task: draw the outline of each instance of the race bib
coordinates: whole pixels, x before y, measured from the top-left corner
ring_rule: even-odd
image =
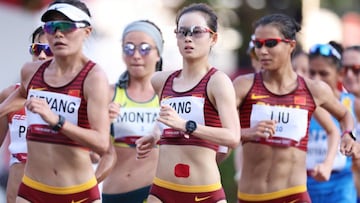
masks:
[[[153,108],[131,107],[126,107],[124,108],[120,108],[120,115],[113,121],[114,127],[114,134],[115,138],[130,136],[143,136],[150,135],[153,131],[155,122],[158,115],[159,109],[157,108]]]
[[[299,142],[302,138],[306,136],[307,127],[308,121],[308,111],[303,109],[284,107],[264,105],[254,104],[252,110],[250,120],[250,127],[254,127],[256,125],[261,121],[266,120],[274,120],[277,122],[274,137],[278,137],[290,139]]]
[[[32,88],[30,91],[29,89],[28,99],[32,97],[36,97],[40,98],[45,99],[49,106],[52,111],[65,117],[67,122],[72,122],[70,123],[77,124],[78,122],[78,110],[80,106],[81,100],[81,98],[64,94],[45,91],[33,90]],[[36,113],[32,113],[32,112],[26,109],[26,111],[28,126],[35,124],[46,125],[48,125],[41,117],[40,115]]]
[[[180,117],[186,120],[193,120],[199,124],[203,126],[205,122],[204,119],[204,114],[203,110],[204,106],[204,98],[200,97],[186,96],[188,97],[179,97],[164,99],[161,100],[161,105],[168,105],[172,107],[178,114]],[[169,127],[161,123],[160,124],[160,129],[164,130],[165,129],[169,128]]]

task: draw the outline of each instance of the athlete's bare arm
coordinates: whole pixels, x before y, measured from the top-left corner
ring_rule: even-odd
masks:
[[[152,77],[151,82],[152,85],[155,91],[159,98],[161,97],[161,92],[165,83],[165,81],[173,71],[165,71],[167,72],[161,71],[163,72],[155,72]]]
[[[236,77],[233,81],[233,85],[235,90],[236,98],[236,107],[237,105],[238,109],[242,102],[245,98],[248,92],[253,84],[254,80],[254,74],[245,74],[247,75],[243,75]]]
[[[95,66],[89,73],[84,83],[84,96],[87,101],[87,110],[88,118],[91,128],[89,129],[82,128],[69,122],[65,122],[61,130],[62,133],[83,146],[89,148],[100,155],[100,156],[108,150],[109,144],[109,124],[110,126],[108,111],[109,98],[108,93],[108,82],[107,77],[100,67]],[[26,101],[25,105],[27,109],[35,113],[38,113],[42,118],[45,121],[51,126],[56,125],[59,120],[58,115],[51,111],[47,102],[43,99],[32,97]]]
[[[8,123],[7,118],[6,116],[2,116],[1,118],[0,116],[0,145],[1,147],[3,143],[8,132]],[[7,88],[6,88],[0,92],[0,103],[2,103],[11,93],[12,92],[16,89],[15,85],[12,85]]]
[[[330,87],[325,83],[321,81],[315,81],[305,78],[307,84],[312,94],[317,105],[322,107],[332,114],[339,121],[342,131],[354,130],[354,121],[352,116],[350,112],[340,102],[334,95]],[[348,156],[353,155],[356,150],[357,152],[357,147],[355,142],[349,134],[345,134],[341,139],[340,152]]]
[[[24,107],[25,100],[26,99],[21,96],[20,91],[19,89],[15,88],[15,85],[13,85],[5,89],[0,93],[1,94],[0,103],[1,101],[0,108],[0,117],[6,116],[9,113],[17,110],[23,107]]]
[[[84,95],[87,102],[87,110],[88,118],[91,128],[92,129],[87,129],[79,127],[68,122],[65,123],[62,129],[62,133],[66,135],[73,140],[97,153],[101,156],[108,151],[109,145],[110,145],[109,141],[110,131],[109,129],[110,123],[108,107],[109,103],[109,85],[108,80],[106,75],[100,67],[96,65],[89,73],[84,83]],[[54,125],[59,120],[55,119],[56,122],[53,122]]]
[[[117,158],[115,149],[113,145],[111,143],[109,149],[100,159],[95,172],[95,176],[97,180],[98,183],[102,182],[110,173],[114,166],[115,166]]]
[[[360,171],[360,142],[358,139],[357,142],[357,152],[354,153],[354,157],[353,158],[357,160],[352,163],[355,165],[357,165],[357,167]],[[360,98],[356,97],[354,105],[356,117],[357,117],[357,121],[360,122]]]
[[[209,81],[207,88],[209,98],[211,101],[217,108],[222,125],[222,128],[211,127],[203,125],[198,125],[196,130],[191,134],[202,139],[207,140],[220,145],[228,146],[234,149],[238,144],[240,140],[240,131],[239,124],[240,122],[236,110],[234,89],[230,80],[223,72],[218,72],[213,75]],[[160,111],[158,121],[174,129],[180,130],[185,132],[185,126],[186,120],[182,119],[177,113],[174,109],[167,105],[160,106]],[[154,89],[156,90],[165,83],[156,82]],[[219,84],[221,84],[222,88],[218,88]],[[164,78],[161,78],[159,81]]]
[[[207,90],[208,92],[209,98],[213,105],[217,108],[222,125],[222,128],[217,128],[199,125],[197,130],[192,135],[223,145],[228,146],[232,148],[236,148],[240,141],[240,123],[238,114],[236,111],[236,101],[234,88],[230,79],[223,73],[218,71],[211,78],[208,84]],[[222,88],[218,88],[219,84],[221,84]]]
[[[0,145],[1,147],[6,137],[8,134],[8,121],[6,115],[10,113],[20,109],[24,107],[25,99],[21,94],[20,91],[20,87],[16,89],[16,85],[11,85],[0,92],[0,141]],[[29,64],[25,64],[23,68],[21,69],[26,69],[26,70],[22,70],[22,74],[25,71],[25,72],[29,72],[28,70],[32,70],[29,68],[30,66]]]
[[[7,119],[4,115],[4,117],[0,117],[0,147],[1,147],[7,135],[8,131],[8,124]]]
[[[313,115],[315,118],[319,123],[325,130],[327,135],[328,147],[327,154],[324,161],[321,163],[315,166],[316,167],[312,170],[311,175],[312,176],[318,181],[325,181],[329,180],[331,173],[334,160],[338,149],[338,145],[340,141],[340,133],[337,127],[333,121],[331,116],[327,111],[320,107],[318,107],[315,111]]]

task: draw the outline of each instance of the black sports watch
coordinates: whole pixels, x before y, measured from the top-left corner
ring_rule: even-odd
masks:
[[[349,134],[351,138],[355,141],[356,141],[356,136],[354,131],[347,130],[343,132],[342,136],[346,134]]]
[[[197,126],[197,123],[196,122],[192,120],[188,120],[185,125],[186,131],[186,133],[190,135],[192,133],[196,130]]]
[[[57,131],[59,131],[63,126],[65,122],[65,117],[61,115],[58,115],[59,119],[57,124],[53,126],[52,125],[52,130]]]

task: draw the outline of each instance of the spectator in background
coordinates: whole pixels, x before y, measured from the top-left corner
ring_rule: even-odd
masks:
[[[307,161],[308,176],[307,183],[308,190],[313,203],[325,203],[329,202],[346,203],[356,203],[356,194],[351,166],[352,166],[352,158],[341,154],[338,150],[338,144],[334,136],[329,134],[321,127],[316,119],[312,118],[310,122]],[[338,83],[341,82],[340,75],[342,46],[337,43],[332,41],[327,44],[316,44],[311,47],[309,53],[309,70],[310,78],[323,81],[328,84],[336,98],[343,104],[352,115],[354,120],[357,120],[356,113],[356,109],[360,109],[360,106],[355,106],[355,98],[352,94],[338,90]],[[334,117],[333,119],[336,125],[338,133],[336,133],[337,139],[340,139],[340,135],[344,133],[351,133],[354,137],[356,132],[341,132],[340,124]],[[327,158],[326,155],[335,153],[335,158],[333,161]]]
[[[292,58],[292,65],[295,72],[299,75],[303,77],[309,77],[309,57],[307,53],[301,50],[302,51],[295,52],[293,57]]]
[[[0,141],[2,145],[5,138],[9,133],[10,138],[10,142],[8,148],[11,155],[10,159],[9,168],[9,175],[6,190],[7,203],[15,203],[19,186],[21,182],[24,173],[24,169],[27,158],[26,134],[27,128],[25,110],[24,106],[19,110],[11,113],[6,117],[1,117],[0,137]],[[31,41],[32,43],[29,48],[29,51],[32,57],[32,61],[45,60],[52,58],[53,55],[51,51],[44,33],[42,26],[39,26],[32,34]],[[15,84],[3,90],[0,94],[0,102],[4,101],[11,93],[19,87],[19,84]]]
[[[355,95],[356,98],[354,106],[359,107],[360,105],[359,101],[360,95],[360,45],[353,45],[355,46],[346,47],[343,52],[342,59],[342,63],[341,74],[343,78],[343,84],[346,90]],[[356,185],[357,193],[357,203],[360,203],[360,158],[353,158],[353,168],[354,180]],[[360,137],[360,122],[358,119],[356,125],[356,130],[357,140],[359,143]],[[356,114],[359,115],[358,111]]]
[[[253,35],[255,34],[251,35],[251,39],[249,43],[248,50],[247,48],[247,53],[249,56],[251,61],[251,65],[254,70],[254,72],[260,72],[261,70],[261,63],[260,63],[258,58],[255,52],[255,47],[253,41],[255,39],[255,35]]]

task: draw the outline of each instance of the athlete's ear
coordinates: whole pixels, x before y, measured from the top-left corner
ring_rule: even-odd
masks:
[[[91,26],[86,27],[83,29],[85,29],[86,37],[89,37],[93,29]]]
[[[291,48],[291,52],[289,53],[293,53],[294,49],[295,50],[297,42],[295,40],[291,40],[289,43],[289,44]]]
[[[217,42],[218,38],[218,34],[216,33],[212,33],[214,34],[211,34],[212,41],[211,46],[212,48]]]

